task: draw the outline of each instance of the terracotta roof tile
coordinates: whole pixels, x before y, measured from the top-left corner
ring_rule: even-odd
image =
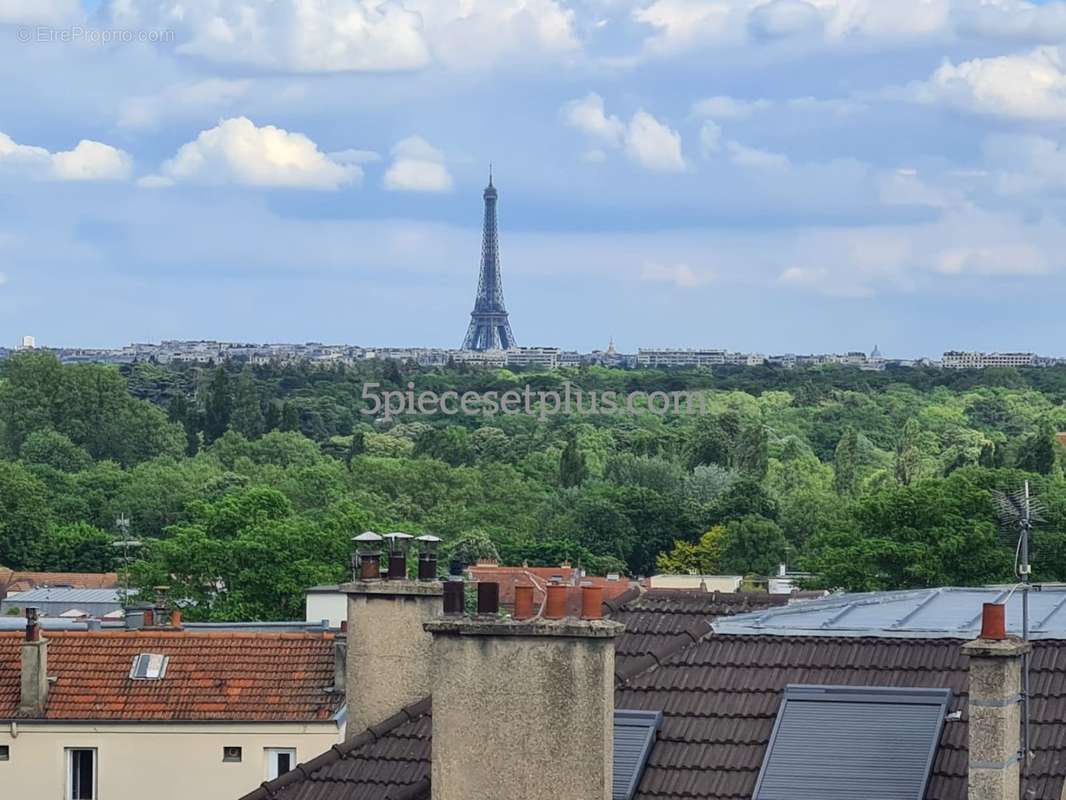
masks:
[[[340,693],[329,692],[334,680],[333,634],[324,633],[285,634],[254,632],[142,631],[61,632],[47,632],[49,674],[56,679],[50,689],[45,718],[51,720],[308,721],[329,720],[345,700]],[[21,633],[3,631],[0,635],[0,720],[18,717]],[[159,680],[133,680],[128,677],[134,656],[143,653],[159,653],[170,657],[164,677]]]

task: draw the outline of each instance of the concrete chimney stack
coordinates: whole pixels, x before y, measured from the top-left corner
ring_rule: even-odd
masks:
[[[347,738],[352,737],[390,717],[405,707],[426,698],[432,690],[430,677],[432,636],[424,630],[424,624],[442,613],[443,584],[436,581],[384,580],[355,580],[340,587],[348,596],[345,679],[347,714]]]
[[[25,639],[21,647],[21,673],[19,714],[30,717],[43,717],[46,709],[48,692],[47,663],[47,640],[42,637],[36,608],[26,608],[26,628]]]
[[[516,620],[492,615],[449,615],[425,624],[433,639],[433,715],[432,800],[490,800],[551,797],[608,800],[612,797],[614,685],[614,637],[625,629],[620,623],[599,619],[582,620],[577,618]]]
[[[1029,643],[1006,634],[1003,605],[984,604],[981,637],[963,645],[962,652],[969,657],[969,720],[968,733],[969,769],[968,800],[1018,800],[1020,791],[1020,770],[1022,754],[1022,671],[1025,654],[1031,649]]]

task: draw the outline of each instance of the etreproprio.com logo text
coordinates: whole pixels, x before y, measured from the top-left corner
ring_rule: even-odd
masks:
[[[379,417],[385,421],[408,414],[431,416],[442,415],[489,416],[522,414],[543,420],[556,415],[636,415],[650,412],[659,415],[705,415],[707,411],[705,394],[699,391],[646,392],[586,391],[565,381],[559,390],[535,390],[528,385],[521,389],[479,392],[433,391],[416,391],[414,383],[408,383],[406,390],[380,390],[381,383],[363,383],[361,396],[368,405],[360,411],[364,416]]]

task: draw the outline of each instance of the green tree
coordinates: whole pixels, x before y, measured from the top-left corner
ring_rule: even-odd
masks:
[[[204,430],[205,442],[209,444],[222,437],[229,427],[232,408],[232,400],[228,377],[224,367],[218,366],[215,371],[208,388],[205,401]]]
[[[834,489],[839,495],[847,497],[853,496],[857,493],[859,482],[859,439],[857,431],[850,426],[845,432],[837,445],[834,460]]]
[[[249,440],[257,439],[263,433],[264,419],[258,391],[252,370],[249,365],[245,365],[238,378],[234,392],[230,424],[232,428]]]
[[[43,538],[40,543],[36,564],[39,570],[55,572],[86,572],[98,573],[113,571],[116,565],[116,548],[112,545],[113,539],[109,534],[83,522],[53,528]]]
[[[1045,417],[1041,420],[1037,430],[1024,440],[1019,450],[1017,466],[1021,469],[1044,475],[1050,475],[1055,465],[1056,445],[1055,428],[1051,421]]]
[[[498,560],[500,555],[491,537],[484,529],[474,528],[464,532],[445,543],[444,553],[449,560],[457,560],[466,565],[474,564],[483,559]]]
[[[46,487],[40,480],[32,475],[22,465],[9,462],[0,461],[0,564],[16,570],[33,569],[38,563],[42,543],[48,533],[51,522],[51,514]]]
[[[266,433],[279,429],[282,419],[281,405],[277,400],[272,400],[266,403],[266,409],[264,415],[263,430]]]
[[[904,486],[909,486],[919,477],[922,461],[922,454],[920,446],[920,427],[914,418],[909,418],[904,425],[896,445],[895,458],[895,476],[898,483]]]
[[[777,574],[778,565],[786,561],[787,542],[779,526],[771,520],[753,515],[728,523],[721,545],[721,568],[730,574],[755,575],[768,576]]]
[[[754,421],[742,427],[736,448],[735,464],[738,470],[757,480],[761,480],[766,477],[769,461],[768,439],[766,429],[761,421]]]
[[[657,569],[662,573],[673,574],[692,574],[711,575],[720,573],[723,550],[723,543],[726,533],[726,526],[718,525],[705,532],[697,542],[676,541],[670,552],[660,554],[656,560]]]
[[[559,473],[559,485],[563,488],[569,488],[579,486],[586,480],[588,473],[585,456],[578,444],[576,434],[570,432],[560,458]]]
[[[92,459],[84,449],[77,446],[66,436],[53,430],[42,429],[30,433],[23,442],[20,453],[21,460],[27,464],[46,465],[64,472],[78,472],[88,468],[92,463]]]
[[[280,426],[279,429],[284,432],[296,432],[300,431],[300,410],[293,402],[285,402],[282,407]]]

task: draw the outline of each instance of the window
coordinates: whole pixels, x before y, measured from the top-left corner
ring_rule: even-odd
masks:
[[[9,745],[0,745],[0,761],[8,761],[10,758],[10,752]]]
[[[92,747],[82,749],[67,749],[67,789],[66,796],[67,800],[96,800],[96,768],[97,750]]]
[[[141,654],[134,657],[129,677],[136,680],[157,680],[164,677],[169,658],[165,655],[157,654]]]
[[[291,748],[267,748],[266,752],[267,756],[267,779],[272,780],[277,778],[292,770],[296,765],[296,750]]]
[[[238,746],[225,746],[223,749],[223,762],[237,763],[242,761],[242,748]]]

